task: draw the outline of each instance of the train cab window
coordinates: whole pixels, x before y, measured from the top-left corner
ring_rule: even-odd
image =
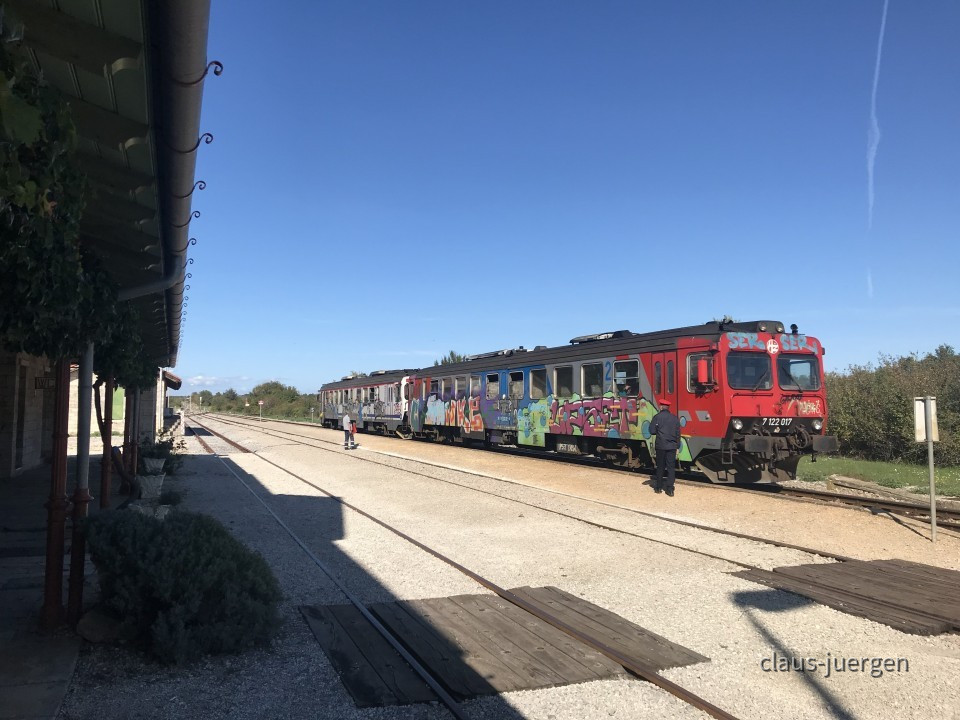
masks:
[[[556,368],[554,372],[554,385],[557,397],[564,398],[568,398],[572,397],[574,391],[573,380],[573,368],[569,366]]]
[[[467,394],[468,389],[465,377],[456,377],[455,380],[455,398],[460,399],[464,398]]]
[[[638,395],[639,381],[639,365],[638,361],[619,361],[614,363],[614,392],[617,396],[624,397],[635,397]]]
[[[509,372],[508,389],[508,394],[510,398],[517,399],[523,398],[523,391],[524,387],[523,378],[524,373],[520,371]]]
[[[431,380],[430,385],[429,391],[429,395],[436,396],[439,394],[439,380]]]
[[[780,388],[784,390],[807,391],[815,391],[820,389],[820,381],[819,364],[815,355],[789,355],[781,354],[777,360],[778,381]]]
[[[499,373],[487,374],[486,385],[486,399],[499,399],[500,392],[499,387]]]
[[[530,371],[530,397],[532,401],[546,397],[547,391],[546,368],[536,369]]]
[[[603,393],[603,367],[601,363],[592,363],[582,365],[582,388],[584,397],[602,397]]]
[[[705,359],[707,368],[706,385],[712,385],[715,383],[713,359],[711,353],[692,353],[687,358],[687,379],[686,383],[688,392],[693,393],[702,392],[705,386],[699,382],[698,372],[699,362]]]
[[[672,395],[675,391],[675,365],[673,360],[667,360],[667,375],[666,379],[667,389],[667,394]]]
[[[654,392],[659,395],[662,391],[662,362],[656,361],[654,367]]]
[[[470,376],[470,396],[479,398],[481,395],[481,388],[482,380],[480,376]]]
[[[741,352],[732,352],[727,356],[726,367],[727,380],[730,387],[736,389],[744,389],[754,391],[771,389],[773,385],[770,357],[765,353]]]

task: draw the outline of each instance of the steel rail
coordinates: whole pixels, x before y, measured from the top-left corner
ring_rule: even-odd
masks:
[[[698,550],[681,546],[658,539],[644,536],[617,528],[600,524],[558,511],[553,510],[522,501],[511,498],[507,498],[496,494],[462,485],[438,478],[408,470],[403,470],[405,472],[449,483],[460,487],[514,502],[538,509],[542,511],[551,513],[603,529],[647,540],[703,556],[737,565],[748,569],[764,571],[762,568],[726,558],[714,555]],[[847,590],[846,593],[853,597],[880,605],[893,610],[901,609],[899,606],[852,590]],[[950,622],[950,618],[911,607],[911,612],[922,616],[929,620],[944,622]],[[811,586],[822,590],[830,588],[812,580],[806,580],[805,583]],[[271,435],[258,426],[252,426],[239,423],[231,423],[243,427],[250,427],[254,429],[258,429],[269,436],[276,437],[275,435]],[[843,556],[833,556],[841,562],[854,559]],[[587,500],[589,499],[576,496],[571,496],[564,493],[557,493],[564,496]],[[370,461],[376,464],[392,468],[394,467],[381,463],[375,463],[375,461]],[[301,480],[307,484],[316,487],[308,481]],[[277,431],[287,434],[295,434],[285,431]],[[304,443],[299,443],[311,447],[317,447]],[[786,547],[794,547],[787,544],[782,545]],[[268,463],[275,464],[263,457]],[[318,449],[327,450],[326,448],[316,448]],[[641,514],[647,514],[636,510]],[[211,429],[210,432],[217,433]],[[484,475],[483,477],[492,477]]]
[[[201,445],[209,452],[215,454],[224,466],[261,504],[307,555],[338,588],[377,631],[417,673],[458,720],[470,720],[470,716],[464,712],[460,705],[442,686],[439,682],[400,642],[337,578],[309,548],[219,454],[215,452],[194,432]],[[244,453],[252,452],[224,436],[194,420],[193,422]]]
[[[736,538],[833,559],[839,562],[854,560],[852,557],[767,538],[760,537],[723,529],[644,511],[592,498],[530,485],[516,481],[462,468],[456,468],[420,459],[391,455],[387,456],[399,459],[489,479],[563,497],[584,501],[683,526]],[[460,484],[420,472],[405,469],[405,472],[470,489],[476,492],[491,495],[514,502],[534,507],[549,512],[558,512],[549,509]],[[217,421],[256,430],[273,437],[280,437],[269,433],[261,426],[221,419],[218,416]],[[273,429],[273,431],[320,442],[339,447],[339,443],[328,441],[283,430]],[[392,465],[369,458],[353,455],[356,460],[395,469]],[[656,539],[637,535],[653,542],[657,542],[704,555],[708,554]],[[301,444],[331,452],[337,451],[301,442]],[[741,564],[729,558],[712,557],[736,564]],[[602,526],[603,528],[620,532],[626,532],[618,529]],[[586,523],[592,522],[569,516]],[[378,450],[371,453],[384,454]]]
[[[913,519],[928,517],[930,512],[927,505],[824,491],[767,484],[759,484],[755,486],[717,484],[704,481],[678,478],[676,483],[705,488],[737,492],[762,493],[787,501],[828,504],[841,503],[858,508],[877,508],[890,513]],[[624,472],[634,472],[634,470],[607,465],[596,459],[583,457],[545,456],[527,451],[521,448],[509,448],[497,447],[488,449],[494,452],[532,459],[580,465],[586,467]],[[938,505],[937,509],[938,519],[947,518],[941,525],[948,530],[960,531],[960,511]],[[318,425],[286,420],[268,419],[269,422],[288,424],[303,427],[323,427]],[[242,425],[250,425],[245,423],[236,423]]]
[[[589,636],[498,585],[361,509],[347,502],[317,485],[261,455],[254,453],[259,459],[310,486],[349,509],[357,513],[459,571],[506,601],[519,607],[601,653],[634,674],[661,688],[719,720],[737,720],[734,716],[679,685],[661,676],[650,665],[629,657]],[[194,420],[192,421],[218,437],[224,436]],[[242,447],[230,441],[231,446]]]

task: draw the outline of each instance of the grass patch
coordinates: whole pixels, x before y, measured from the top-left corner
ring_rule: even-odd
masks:
[[[895,488],[912,487],[919,493],[928,493],[928,469],[926,465],[871,461],[837,456],[826,456],[820,455],[815,463],[804,457],[800,462],[797,473],[798,479],[809,481],[825,481],[829,475],[840,475],[866,481],[871,481],[883,486]],[[960,467],[935,467],[935,481],[938,494],[953,496],[960,496]]]

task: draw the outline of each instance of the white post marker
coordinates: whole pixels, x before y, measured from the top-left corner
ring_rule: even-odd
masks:
[[[936,543],[936,502],[933,443],[939,441],[936,413],[936,398],[932,396],[914,397],[915,409],[915,435],[917,443],[926,441],[928,446],[928,456],[930,503],[931,540]]]
[[[310,408],[311,418],[311,423],[313,423],[314,414],[315,408],[313,407]]]
[[[265,401],[261,400],[259,402],[258,400],[259,412],[259,419],[261,423],[262,421],[262,409],[264,402]]]

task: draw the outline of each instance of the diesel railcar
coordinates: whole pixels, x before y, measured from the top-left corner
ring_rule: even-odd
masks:
[[[353,378],[322,386],[321,393],[325,419],[334,426],[345,408],[360,416],[362,428],[461,444],[466,441],[532,448],[554,453],[593,456],[624,468],[650,467],[655,442],[648,425],[666,399],[681,420],[683,442],[677,458],[683,468],[696,468],[714,482],[768,482],[793,478],[800,458],[837,450],[836,437],[826,434],[827,408],[822,365],[823,348],[817,339],[775,321],[719,322],[648,333],[618,331],[575,337],[564,347],[503,350],[472,356],[460,363]],[[389,417],[378,409],[384,392],[394,399]]]

